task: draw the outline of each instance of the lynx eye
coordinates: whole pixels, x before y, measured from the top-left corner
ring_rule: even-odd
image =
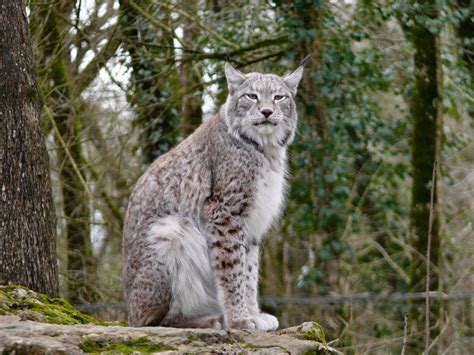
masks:
[[[245,97],[252,101],[256,101],[258,98],[259,97],[255,94],[248,94],[244,95],[247,96]]]
[[[278,102],[279,101],[281,101],[285,99],[287,97],[283,95],[275,95],[274,98],[274,100]]]

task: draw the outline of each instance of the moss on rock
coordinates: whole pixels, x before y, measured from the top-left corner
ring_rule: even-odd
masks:
[[[63,299],[51,298],[16,285],[0,286],[0,353],[78,353],[82,352],[93,353],[152,353],[170,351],[181,353],[244,353],[248,352],[265,354],[272,353],[313,354],[338,354],[338,351],[327,346],[323,331],[320,325],[314,322],[306,322],[301,325],[273,332],[249,331],[233,330],[228,332],[214,329],[182,329],[159,327],[147,327],[141,328],[123,327],[116,323],[105,322],[79,312]],[[89,324],[85,326],[70,326],[78,324]],[[102,325],[116,325],[113,327],[106,327]],[[33,322],[24,322],[29,319]]]
[[[132,339],[125,341],[101,340],[94,340],[88,339],[81,343],[79,346],[81,350],[87,353],[116,352],[125,354],[134,352],[147,353],[152,353],[173,350],[178,350],[163,343],[155,343],[146,337],[142,337],[137,339]]]
[[[86,324],[91,323],[101,325],[112,325],[113,323],[103,321],[82,313],[77,310],[69,303],[66,300],[58,298],[50,298],[43,294],[37,293],[21,286],[15,285],[10,285],[6,286],[0,286],[0,315],[16,315],[26,320],[30,320],[47,323],[60,324]]]
[[[324,331],[320,324],[317,323],[313,321],[314,322],[308,322],[301,325],[299,330],[300,330],[302,334],[301,338],[305,340],[310,340],[319,342],[326,346],[328,345],[326,340],[325,337]]]

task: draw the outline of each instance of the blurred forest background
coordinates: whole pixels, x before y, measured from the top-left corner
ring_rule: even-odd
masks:
[[[61,0],[53,1],[31,0],[27,6],[42,107],[41,121],[47,140],[57,221],[60,293],[75,304],[113,304],[123,300],[121,285],[121,234],[126,204],[134,183],[151,161],[181,141],[224,102],[227,90],[222,68],[228,51],[234,65],[243,71],[272,72],[281,75],[295,69],[305,54],[312,53],[298,95],[299,133],[290,150],[291,179],[286,211],[281,223],[267,237],[262,254],[261,289],[263,308],[278,316],[283,327],[309,320],[319,321],[332,345],[347,353],[399,352],[407,346],[423,349],[428,315],[429,343],[432,353],[472,353],[473,334],[474,120],[474,48],[473,3],[468,0],[356,0],[352,1],[322,0],[267,1],[261,0]],[[102,317],[123,318],[125,313],[119,307],[98,307]],[[430,290],[430,303],[426,310],[425,290]]]

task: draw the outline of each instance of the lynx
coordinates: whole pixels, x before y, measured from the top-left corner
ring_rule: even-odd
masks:
[[[130,198],[124,227],[123,248],[123,280],[128,309],[129,326],[160,326],[199,328],[273,330],[278,328],[278,318],[260,311],[258,301],[259,250],[262,238],[281,213],[285,193],[287,169],[287,147],[293,140],[297,124],[297,116],[294,99],[298,84],[303,74],[303,64],[292,73],[282,77],[272,74],[242,73],[226,61],[225,74],[228,86],[228,98],[216,115],[205,122],[192,134],[173,149],[156,159],[138,181]]]

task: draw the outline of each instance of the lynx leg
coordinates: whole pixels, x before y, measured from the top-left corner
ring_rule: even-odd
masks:
[[[166,223],[166,219],[160,219],[157,223],[153,224],[151,228],[143,232],[145,234],[137,238],[133,249],[129,250],[128,257],[125,263],[124,275],[126,295],[128,307],[128,322],[130,326],[150,326],[159,325],[170,310],[172,299],[172,267],[170,264],[174,259],[170,252],[170,243],[176,239],[179,229],[172,224]]]
[[[253,241],[247,248],[246,253],[245,279],[246,285],[246,302],[250,314],[254,319],[257,329],[266,331],[278,329],[279,324],[277,318],[272,315],[261,312],[258,303],[258,291],[259,257],[259,250],[260,248],[257,241]]]
[[[259,314],[260,312],[258,304],[258,294],[259,258],[259,246],[257,241],[253,241],[246,247],[246,263],[244,271],[246,288],[246,300],[247,306],[251,315],[255,316]]]
[[[210,238],[211,240],[211,250],[210,254],[212,259],[219,301],[224,312],[224,322],[226,328],[243,329],[256,329],[255,321],[250,317],[245,298],[245,283],[243,279],[243,274],[245,263],[245,252],[243,244],[243,234],[241,226],[227,214],[217,209],[214,218],[214,224],[211,228]]]
[[[158,326],[169,310],[171,295],[171,287],[165,287],[167,275],[155,267],[154,269],[145,270],[137,276],[133,284],[132,290],[129,294],[127,300],[129,313],[128,314],[128,325],[137,327],[144,326]],[[158,282],[160,279],[165,282]]]

